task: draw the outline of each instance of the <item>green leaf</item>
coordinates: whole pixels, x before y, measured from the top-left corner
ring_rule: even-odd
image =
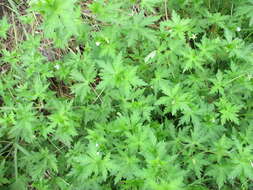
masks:
[[[10,183],[10,182],[7,177],[5,177],[6,172],[5,161],[3,160],[0,165],[0,172],[1,170],[0,175],[0,186],[5,185]]]
[[[36,126],[38,121],[37,120],[35,116],[35,113],[32,108],[32,104],[25,105],[19,104],[18,105],[16,112],[15,111],[16,116],[13,126],[9,132],[10,137],[13,138],[21,138],[21,139],[26,141],[27,142],[32,142],[34,139],[35,141],[35,126]]]
[[[216,181],[217,184],[219,188],[223,187],[226,182],[228,178],[228,176],[230,173],[230,168],[228,164],[227,163],[223,163],[221,164],[214,164],[210,166],[208,170],[207,175],[213,177]]]
[[[134,87],[145,86],[146,84],[144,81],[137,76],[137,69],[139,69],[135,66],[130,66],[123,62],[123,58],[121,54],[120,54],[111,62],[99,62],[99,64],[102,70],[101,72],[101,76],[102,80],[99,86],[100,89],[109,88],[111,89],[114,88],[120,89],[124,94],[129,95],[129,91],[130,92],[132,87]]]
[[[216,142],[214,142],[214,146],[212,150],[212,151],[215,155],[217,161],[220,162],[221,162],[222,158],[228,156],[229,156],[230,152],[229,151],[232,146],[232,144],[231,140],[224,135]]]
[[[144,17],[143,13],[138,13],[140,14],[133,15],[131,19],[131,23],[132,24],[128,23],[124,27],[126,35],[128,46],[131,46],[135,44],[141,37],[148,40],[152,42],[156,42],[156,36],[153,30],[148,27],[148,26],[152,24],[160,18],[158,17]]]
[[[10,185],[10,189],[13,190],[18,190],[16,189],[23,190],[27,190],[27,183],[26,179],[22,176],[20,176],[20,177],[16,179],[16,181],[12,184]]]
[[[203,58],[199,55],[198,56],[197,51],[191,49],[187,49],[187,51],[185,51],[184,56],[185,61],[184,62],[183,68],[183,72],[193,69],[198,70],[196,69],[201,70],[203,71],[203,66],[201,66],[205,63],[204,62]]]
[[[0,21],[0,38],[6,39],[7,37],[7,33],[10,28],[11,25],[9,24],[6,16],[4,16]]]
[[[78,35],[79,30],[78,28],[80,25],[80,9],[76,7],[75,2],[77,1],[75,0],[68,0],[64,1],[58,0],[37,0],[39,1],[32,2],[32,10],[36,11],[42,14],[44,21],[42,25],[45,35],[48,38],[52,38],[54,41],[56,46],[62,47],[66,46],[69,39],[72,35]]]
[[[161,0],[142,0],[141,2],[141,6],[149,11],[154,12],[155,12],[154,9],[156,7],[160,5],[163,1]]]
[[[178,111],[187,111],[191,109],[190,107],[191,97],[189,93],[184,93],[180,88],[180,84],[178,84],[173,87],[164,86],[162,87],[163,93],[167,96],[162,96],[156,103],[156,105],[165,105],[166,107],[164,111],[164,113],[168,113],[171,112],[173,116],[174,114],[175,116]]]
[[[90,66],[83,72],[81,72],[77,70],[72,71],[71,75],[74,80],[79,82],[75,84],[71,87],[73,93],[74,93],[79,97],[82,102],[89,93],[90,93],[91,87],[89,87],[93,84],[91,84],[94,80],[96,76],[96,74],[95,69],[91,66]]]
[[[224,124],[226,123],[224,122],[231,121],[235,123],[235,124],[239,124],[238,112],[240,111],[240,106],[234,105],[229,102],[225,98],[221,98],[219,102],[215,104],[218,106],[219,110],[219,111],[221,114],[221,123]]]
[[[194,155],[188,158],[187,161],[188,166],[188,170],[193,170],[195,175],[199,178],[201,178],[202,172],[203,171],[205,166],[210,164],[205,157],[205,155],[201,153]]]
[[[252,151],[252,147],[250,146],[243,147],[243,146],[236,138],[235,142],[236,146],[236,152],[233,153],[229,156],[231,157],[232,171],[230,172],[229,177],[231,179],[238,178],[242,181],[243,181],[247,178],[249,179],[253,179],[253,162],[252,164],[253,157],[251,153]]]
[[[88,148],[87,153],[86,155],[81,155],[75,158],[74,160],[73,167],[69,175],[75,177],[80,181],[86,180],[89,176],[93,175],[101,178],[102,181],[105,181],[109,174],[109,171],[112,169],[113,165],[110,154],[104,154],[98,150],[100,148],[94,144],[89,144]]]
[[[61,141],[62,142],[67,145],[70,145],[71,142],[73,137],[77,135],[77,129],[76,131],[77,124],[75,115],[73,111],[72,110],[72,103],[70,102],[63,102],[57,101],[52,103],[54,104],[52,105],[56,106],[56,111],[55,109],[54,113],[49,116],[48,117],[51,122],[49,126],[50,129],[55,132],[54,138]]]
[[[47,148],[43,149],[42,149],[38,152],[33,152],[29,155],[24,158],[26,163],[26,167],[30,175],[33,179],[37,179],[44,175],[46,171],[56,172],[56,173],[58,172],[57,161],[56,157],[52,152],[51,154]]]
[[[236,13],[241,16],[241,15],[246,17],[249,18],[249,26],[252,26],[253,24],[253,1],[251,0],[246,0],[248,1],[244,1],[242,6],[240,6],[237,8],[237,12]]]
[[[179,14],[178,15],[176,11],[172,11],[172,16],[171,20],[167,20],[161,23],[160,28],[161,26],[161,30],[167,30],[170,36],[173,38],[185,39],[186,32],[191,30],[191,19],[182,19]]]
[[[212,88],[211,89],[210,93],[219,93],[224,94],[224,89],[226,85],[226,81],[224,81],[223,73],[219,70],[217,74],[216,73],[216,78],[214,79],[210,79],[210,81],[214,84]]]

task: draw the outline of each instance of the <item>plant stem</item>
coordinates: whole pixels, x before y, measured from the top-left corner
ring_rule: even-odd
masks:
[[[18,172],[17,159],[17,147],[15,143],[14,154],[14,168],[15,178],[17,181],[18,177]]]

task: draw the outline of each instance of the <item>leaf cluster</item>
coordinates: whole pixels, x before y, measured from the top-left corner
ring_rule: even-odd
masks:
[[[9,37],[8,31],[14,27],[9,18],[5,17],[0,21],[0,39],[2,44],[0,62],[0,189],[73,190],[110,190],[183,190],[240,189],[249,190],[253,188],[253,128],[253,101],[252,4],[252,0],[230,1],[215,0],[212,5],[208,0],[171,0],[167,1],[133,0],[99,0],[95,1],[75,0],[32,0],[26,14],[19,22],[25,25],[24,20],[31,20],[34,31],[27,33],[25,38],[12,48],[5,47],[4,43]],[[48,56],[47,51],[54,55],[52,60]]]

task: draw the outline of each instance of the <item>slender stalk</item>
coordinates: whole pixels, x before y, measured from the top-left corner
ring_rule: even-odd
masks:
[[[18,177],[18,171],[17,158],[17,147],[15,143],[14,154],[14,168],[15,178],[17,181]]]
[[[167,4],[167,0],[164,1],[165,10],[165,14],[166,20],[169,20],[168,17]]]

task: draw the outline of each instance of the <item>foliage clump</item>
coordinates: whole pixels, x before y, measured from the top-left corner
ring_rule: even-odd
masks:
[[[27,2],[25,11],[19,12],[21,1],[10,1],[6,6],[5,15],[0,21],[1,56],[0,62],[0,189],[73,190],[110,190],[188,190],[239,189],[249,190],[253,188],[253,79],[253,0],[214,1],[204,0],[98,0],[94,1],[80,0],[34,0]],[[8,45],[12,39],[15,45]]]

